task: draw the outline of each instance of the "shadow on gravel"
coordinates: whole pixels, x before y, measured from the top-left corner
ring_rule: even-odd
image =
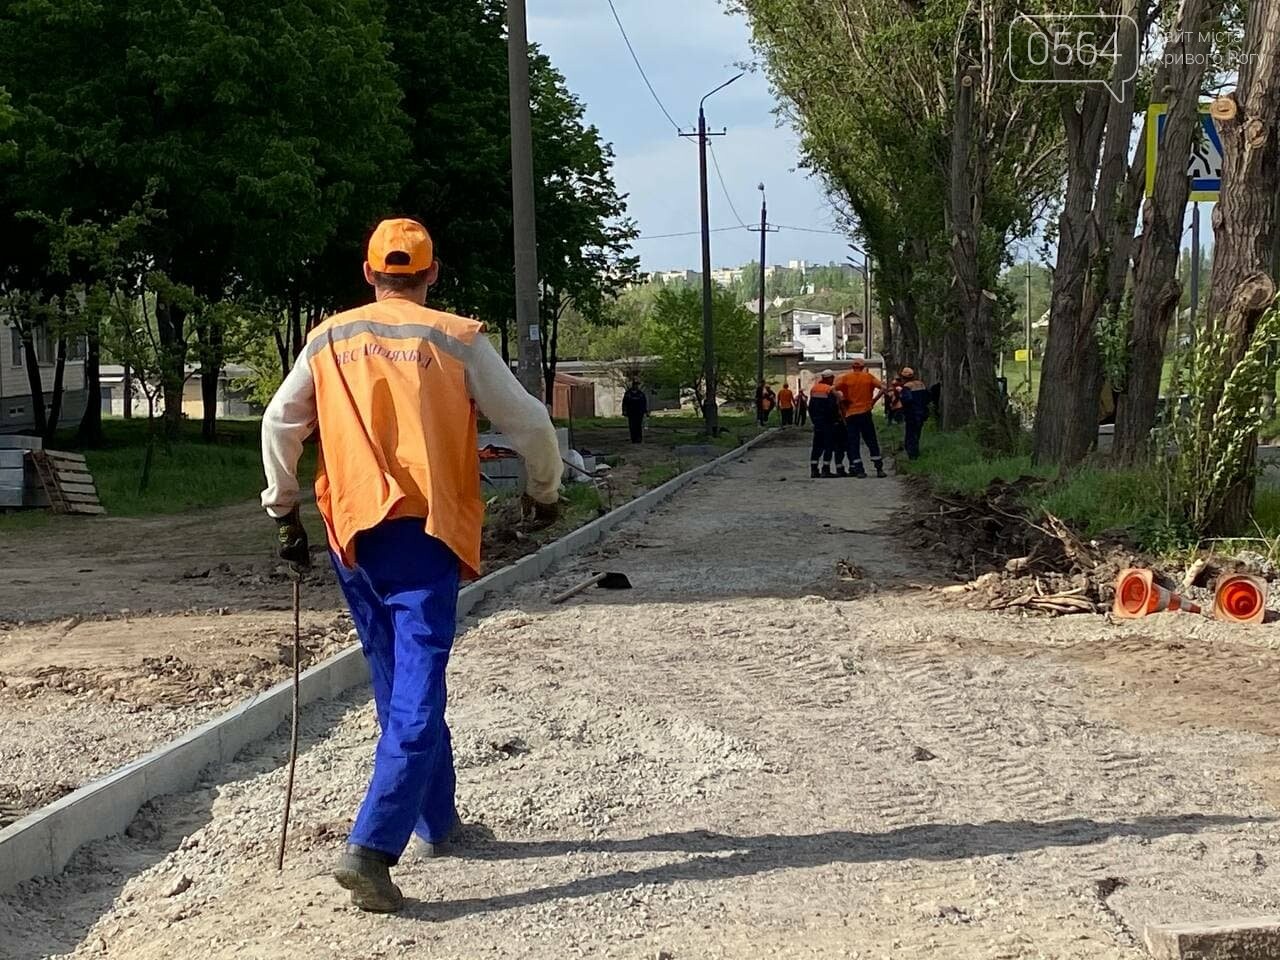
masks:
[[[639,853],[684,853],[691,858],[681,862],[619,871],[530,890],[447,902],[407,901],[405,915],[433,922],[575,898],[592,896],[647,885],[662,885],[680,881],[711,881],[737,878],[780,869],[816,867],[836,863],[918,860],[948,861],[987,856],[1012,855],[1050,847],[1085,846],[1124,836],[1149,839],[1270,820],[1235,816],[1190,814],[1109,822],[1081,819],[1047,821],[998,821],[976,824],[922,824],[880,833],[836,831],[815,834],[738,836],[692,831],[625,840],[485,842],[467,849],[468,859],[497,860],[563,856],[574,853],[634,854]]]

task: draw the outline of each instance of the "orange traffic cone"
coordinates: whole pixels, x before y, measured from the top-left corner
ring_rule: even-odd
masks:
[[[1238,623],[1262,623],[1266,612],[1267,583],[1260,578],[1246,574],[1222,574],[1217,583],[1213,614],[1217,619]]]
[[[1153,613],[1165,611],[1174,611],[1192,613],[1201,613],[1201,608],[1173,592],[1155,583],[1152,570],[1141,568],[1127,568],[1118,575],[1115,585],[1115,597],[1112,613],[1119,618],[1132,619],[1141,618]]]

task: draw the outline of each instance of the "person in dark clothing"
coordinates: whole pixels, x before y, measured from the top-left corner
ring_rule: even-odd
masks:
[[[622,411],[629,424],[631,442],[635,444],[641,443],[643,438],[643,421],[648,412],[648,403],[647,396],[641,387],[638,379],[633,379],[632,384],[624,394],[622,401]]]
[[[808,420],[808,415],[809,403],[808,396],[802,388],[799,388],[796,393],[795,403],[796,407],[796,423],[801,427],[805,426]]]
[[[813,425],[813,442],[811,450],[811,477],[832,477],[831,462],[836,434],[837,412],[836,394],[833,387],[835,376],[833,371],[828,370],[823,372],[821,379],[812,385],[808,406]]]
[[[927,418],[932,394],[926,385],[917,378],[913,369],[908,366],[901,371],[900,377],[902,384],[899,394],[905,423],[905,448],[909,459],[916,460],[920,455],[920,442],[923,426]]]

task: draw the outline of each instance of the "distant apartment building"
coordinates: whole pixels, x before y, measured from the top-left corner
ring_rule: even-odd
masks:
[[[14,432],[33,428],[35,420],[23,341],[18,329],[4,317],[0,317],[0,376],[0,432]],[[74,423],[81,417],[86,402],[84,360],[85,354],[85,339],[78,337],[69,340],[64,368],[61,423]],[[34,345],[47,413],[53,398],[51,394],[55,375],[57,339],[52,336],[48,326],[35,330]]]
[[[670,271],[657,271],[650,275],[653,281],[666,285],[673,284],[693,284],[697,282],[700,276],[698,272],[690,270],[672,270]]]
[[[712,281],[721,286],[730,286],[742,279],[744,270],[740,268],[717,268],[712,270],[711,275]]]
[[[802,273],[806,272],[808,268],[808,261],[793,259],[788,261],[788,269]]]

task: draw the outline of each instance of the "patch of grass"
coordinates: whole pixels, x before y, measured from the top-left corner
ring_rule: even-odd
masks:
[[[256,499],[264,485],[260,445],[260,420],[220,420],[217,440],[210,444],[200,440],[198,423],[183,422],[181,438],[172,442],[156,439],[147,490],[139,490],[148,441],[148,425],[145,419],[106,418],[103,423],[104,443],[100,448],[83,450],[102,503],[109,515],[127,517],[172,514]],[[3,529],[26,529],[40,525],[43,511],[3,517]],[[305,484],[314,473],[315,450],[307,447],[298,471]],[[73,431],[67,431],[49,445],[54,449],[77,451]]]
[[[565,486],[563,496],[568,502],[564,505],[560,525],[573,530],[601,515],[603,501],[600,492],[593,483],[573,483]]]
[[[1145,541],[1154,537],[1165,520],[1159,481],[1151,470],[1109,470],[1087,465],[1075,470],[1050,489],[1036,504],[1059,517],[1086,536],[1093,536],[1105,530],[1122,529],[1133,533]]]
[[[986,455],[975,435],[968,431],[943,432],[933,429],[934,421],[929,421],[921,443],[921,457],[913,462],[900,455],[897,461],[899,470],[905,473],[925,476],[935,488],[943,492],[974,494],[983,490],[995,479],[1009,481],[1025,475],[1047,478],[1054,475],[1054,469],[1032,468],[1029,451],[995,458]],[[893,427],[885,435],[897,442],[902,428]]]
[[[655,488],[667,482],[682,473],[687,467],[682,461],[671,461],[652,465],[641,470],[638,481],[644,486],[651,488]]]

